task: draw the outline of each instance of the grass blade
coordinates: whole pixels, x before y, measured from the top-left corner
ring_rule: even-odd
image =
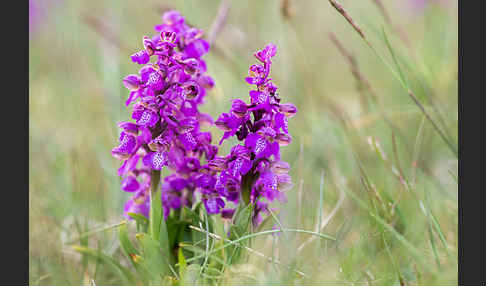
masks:
[[[135,278],[131,272],[126,268],[119,263],[114,259],[99,251],[94,250],[90,248],[77,245],[72,246],[72,249],[80,253],[84,254],[93,258],[98,259],[110,267],[114,273],[118,274],[117,277],[119,277],[123,284],[129,286],[134,284]]]

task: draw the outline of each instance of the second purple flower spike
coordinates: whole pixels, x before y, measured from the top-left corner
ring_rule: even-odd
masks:
[[[277,47],[270,43],[264,49],[257,51],[254,55],[260,63],[251,65],[249,69],[249,75],[245,80],[256,88],[249,92],[250,101],[248,104],[238,98],[233,101],[230,113],[222,113],[214,124],[225,132],[219,144],[228,138],[236,135],[238,140],[243,143],[232,147],[230,154],[225,157],[217,157],[210,162],[209,167],[220,172],[215,187],[221,195],[230,201],[243,203],[247,206],[251,201],[255,206],[253,216],[253,224],[258,225],[262,219],[261,213],[267,211],[267,204],[277,199],[282,202],[286,201],[285,191],[292,187],[291,177],[287,174],[290,168],[289,164],[281,160],[280,147],[289,144],[292,138],[289,133],[288,126],[288,119],[297,113],[297,109],[292,103],[282,103],[275,84],[269,76],[272,59],[276,54]]]

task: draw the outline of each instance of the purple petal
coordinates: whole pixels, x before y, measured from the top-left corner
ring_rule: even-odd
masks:
[[[245,145],[249,148],[255,153],[256,157],[257,158],[261,158],[268,157],[272,154],[268,154],[271,152],[270,147],[267,141],[261,136],[259,134],[253,133],[248,136],[245,140]]]
[[[271,171],[277,174],[285,174],[289,172],[290,168],[290,164],[284,161],[273,161],[270,167]]]
[[[131,56],[131,60],[136,63],[141,64],[146,64],[150,61],[150,57],[147,52],[148,51],[142,50],[140,51],[135,53]]]
[[[197,142],[192,132],[185,132],[187,133],[180,134],[178,137],[184,147],[187,151],[190,151],[195,149],[197,145]]]
[[[267,101],[268,95],[262,92],[256,90],[252,90],[249,92],[250,98],[251,96],[252,103],[262,104],[263,103]]]
[[[174,10],[171,10],[164,13],[162,19],[163,19],[163,23],[167,25],[179,25],[183,23],[184,23],[184,18],[178,11]]]
[[[140,185],[134,176],[128,176],[123,180],[121,184],[122,190],[129,192],[134,192],[138,190],[140,186]]]
[[[275,56],[277,47],[273,44],[269,44],[263,49],[258,51],[254,54],[256,58],[262,62],[270,62],[271,58]]]
[[[203,39],[199,39],[192,42],[188,45],[186,47],[185,51],[188,57],[197,58],[199,58],[208,52],[210,47],[209,43],[205,40]]]
[[[140,91],[138,90],[134,91],[131,91],[128,98],[125,103],[126,106],[130,105],[132,102],[136,101],[136,100],[140,95]]]
[[[291,117],[297,113],[297,108],[291,103],[287,103],[283,104],[280,104],[279,107],[279,111],[285,114],[286,116]]]
[[[137,75],[131,74],[130,74],[123,79],[123,83],[126,88],[132,91],[137,90],[139,87],[141,83],[140,79]]]
[[[161,170],[164,165],[167,165],[167,152],[152,152],[143,157],[143,164],[155,170]]]
[[[250,160],[246,159],[242,157],[238,157],[233,161],[229,163],[229,170],[232,176],[237,177],[235,176],[241,175],[239,174],[244,175],[250,170],[252,165]]]
[[[129,133],[135,135],[137,135],[139,131],[138,125],[134,123],[130,122],[119,122],[118,125],[118,127],[122,128],[124,131],[124,132]]]
[[[239,117],[243,117],[246,115],[247,111],[247,107],[246,103],[242,100],[238,99],[234,99],[232,103],[231,112],[235,115]]]
[[[291,136],[287,134],[281,133],[282,134],[278,134],[275,139],[280,145],[285,146],[291,143],[292,139],[292,137]]]
[[[157,113],[147,109],[136,109],[138,110],[134,110],[132,114],[132,118],[136,120],[137,124],[144,126],[148,126],[152,127],[158,122],[159,118],[157,114]]]
[[[222,218],[227,219],[231,219],[233,216],[235,212],[235,209],[223,209],[221,212],[221,214]]]
[[[142,67],[139,71],[139,72],[141,79],[142,82],[147,82],[149,79],[150,74],[154,72],[155,70],[149,65]]]
[[[164,85],[164,79],[162,75],[157,71],[153,71],[149,76],[147,83],[153,90],[159,90],[163,89]]]
[[[120,168],[118,170],[117,174],[120,176],[122,176],[134,170],[138,162],[140,157],[136,155],[135,155],[124,161]]]
[[[180,178],[175,178],[171,180],[170,181],[169,183],[171,188],[176,191],[179,191],[183,189],[187,186],[188,182],[186,179]]]
[[[212,175],[206,174],[201,174],[199,175],[198,175],[194,182],[194,184],[198,187],[205,189],[213,189],[216,182],[216,180]]]
[[[143,201],[139,203],[135,200],[132,198],[125,203],[124,210],[124,216],[128,219],[132,219],[131,217],[126,214],[129,213],[135,213],[143,215],[148,218],[149,214],[150,204],[148,200]]]
[[[207,89],[212,89],[210,88],[214,87],[215,83],[213,78],[207,75],[203,75],[199,77],[198,80],[201,86]]]
[[[287,118],[284,114],[280,113],[277,113],[275,116],[275,129],[278,131],[281,127],[283,131],[283,132],[288,133],[288,122]]]
[[[136,146],[136,138],[132,135],[122,132],[120,138],[120,145],[112,149],[112,155],[119,158],[126,159],[134,150]]]
[[[210,214],[215,214],[220,213],[222,207],[223,209],[224,205],[224,201],[220,198],[218,197],[214,198],[213,197],[206,199],[204,202],[204,204],[209,215]]]

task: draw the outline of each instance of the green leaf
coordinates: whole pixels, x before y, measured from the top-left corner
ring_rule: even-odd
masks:
[[[398,62],[397,58],[393,49],[391,46],[391,45],[386,34],[384,27],[382,27],[382,34],[384,38],[385,43],[392,57],[394,63],[396,67],[399,74],[399,78],[401,82],[405,89],[409,90],[409,85],[403,72]]]
[[[271,234],[282,232],[288,232],[303,233],[317,236],[323,239],[327,239],[335,241],[337,239],[336,238],[323,234],[311,231],[296,229],[280,229],[278,230],[271,230],[263,231],[246,235],[234,240],[224,240],[228,242],[229,243],[224,244],[223,246],[210,251],[209,255],[216,253],[221,250],[228,247],[239,244],[244,241],[250,239],[254,237]],[[197,256],[186,260],[188,262],[204,257],[205,253],[204,255]]]
[[[167,230],[167,226],[163,216],[162,206],[161,199],[161,190],[157,186],[160,179],[160,172],[157,174],[153,174],[157,172],[152,170],[152,183],[155,185],[152,185],[152,190],[150,194],[151,205],[149,214],[150,218],[149,223],[149,233],[153,240],[158,242],[159,246],[163,253],[167,254],[169,258],[169,263],[173,261],[172,254],[170,250],[169,240]]]
[[[187,263],[185,258],[182,252],[182,248],[179,248],[178,255],[179,270],[179,274],[182,278],[183,277],[186,271],[187,267]]]
[[[132,213],[130,212],[126,214],[135,220],[137,224],[144,226],[148,226],[149,225],[149,221],[146,217],[142,215],[137,213]]]
[[[248,233],[250,224],[251,224],[251,219],[253,207],[253,204],[250,203],[248,206],[244,206],[240,205],[239,206],[236,213],[235,214],[234,225],[232,226],[231,235],[236,234],[238,237]]]
[[[72,246],[74,250],[80,253],[99,260],[110,268],[112,272],[116,274],[116,277],[119,277],[121,281],[124,285],[134,285],[136,280],[132,273],[125,267],[120,264],[114,259],[112,257],[108,256],[100,251],[95,250],[84,246],[76,245]]]
[[[199,274],[200,270],[200,266],[197,264],[192,264],[187,267],[187,268],[184,276],[181,276],[181,286],[190,286],[197,285],[197,283],[200,277]]]
[[[160,285],[162,277],[170,274],[169,263],[169,253],[163,253],[160,247],[158,242],[152,237],[147,235],[143,235],[138,237],[142,246],[143,250],[143,257],[145,261],[145,264],[151,276],[152,280]]]
[[[146,266],[145,261],[141,256],[140,252],[133,244],[130,240],[128,236],[127,229],[126,225],[122,225],[119,230],[119,240],[123,251],[128,257],[134,267],[139,275],[142,279],[145,285],[147,283],[147,279],[149,279],[149,275],[148,270]]]
[[[404,237],[399,233],[391,226],[387,223],[380,217],[377,216],[370,212],[370,216],[375,219],[378,223],[393,235],[398,241],[402,243],[417,260],[417,261],[422,262],[421,260],[422,256],[420,254],[422,253]]]
[[[224,261],[219,258],[218,257],[213,255],[216,251],[211,251],[208,253],[203,249],[193,245],[181,242],[179,245],[182,248],[190,251],[194,253],[200,254],[201,259],[202,258],[206,257],[207,254],[208,258],[210,256],[216,261],[222,264],[224,264]],[[194,259],[190,258],[192,259],[185,259],[186,263],[189,261],[193,261]]]
[[[124,225],[119,228],[119,237],[120,245],[122,246],[122,250],[124,251],[126,255],[130,256],[133,254],[140,255],[140,253],[135,247],[130,240],[128,236],[127,229],[126,225]]]

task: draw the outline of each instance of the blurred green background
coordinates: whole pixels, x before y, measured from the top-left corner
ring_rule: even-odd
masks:
[[[249,66],[256,62],[252,53],[271,42],[279,47],[271,71],[284,102],[293,102],[300,111],[288,124],[294,141],[283,149],[282,158],[292,165],[291,175],[295,185],[288,193],[288,203],[279,207],[282,225],[314,231],[318,222],[321,175],[323,204],[321,219],[326,225],[323,232],[339,238],[337,243],[314,241],[298,252],[299,247],[310,236],[289,234],[289,242],[277,236],[276,251],[280,260],[294,264],[310,276],[310,280],[295,279],[286,268],[273,267],[259,257],[253,257],[222,281],[222,285],[295,285],[457,285],[458,195],[457,180],[458,160],[391,72],[328,1],[232,0],[226,22],[206,57],[208,72],[215,79],[216,85],[209,95],[202,110],[216,117],[230,108],[230,99],[239,98],[247,100],[250,87],[244,80]],[[99,1],[33,0],[38,13],[29,37],[29,276],[31,285],[88,285],[91,278],[98,285],[118,285],[116,276],[101,265],[87,263],[68,246],[82,233],[118,223],[122,220],[123,204],[129,195],[121,191],[116,171],[120,164],[109,152],[117,143],[118,131],[116,122],[129,119],[129,109],[124,104],[128,94],[122,83],[123,76],[138,72],[138,65],[131,62],[129,56],[142,47],[142,35],[153,35],[153,26],[161,22],[161,12],[171,8],[179,10],[190,24],[209,32],[222,2],[214,0],[144,1]],[[457,1],[359,1],[344,0],[340,2],[359,25],[380,56],[396,70],[382,34],[384,29],[413,92],[426,111],[451,142],[457,146],[458,136],[458,65]],[[119,250],[116,230],[105,230],[89,237],[88,246],[120,258],[122,264],[126,263]],[[330,38],[331,31],[354,58],[358,68],[352,67]],[[271,256],[273,237],[263,237],[256,240],[253,247]],[[372,88],[372,93],[352,75],[358,70]],[[233,140],[222,145],[220,153],[226,155]],[[387,222],[381,226],[369,213],[377,214]],[[214,143],[220,138],[222,132],[212,127]],[[382,2],[386,10],[385,15],[377,4]]]

